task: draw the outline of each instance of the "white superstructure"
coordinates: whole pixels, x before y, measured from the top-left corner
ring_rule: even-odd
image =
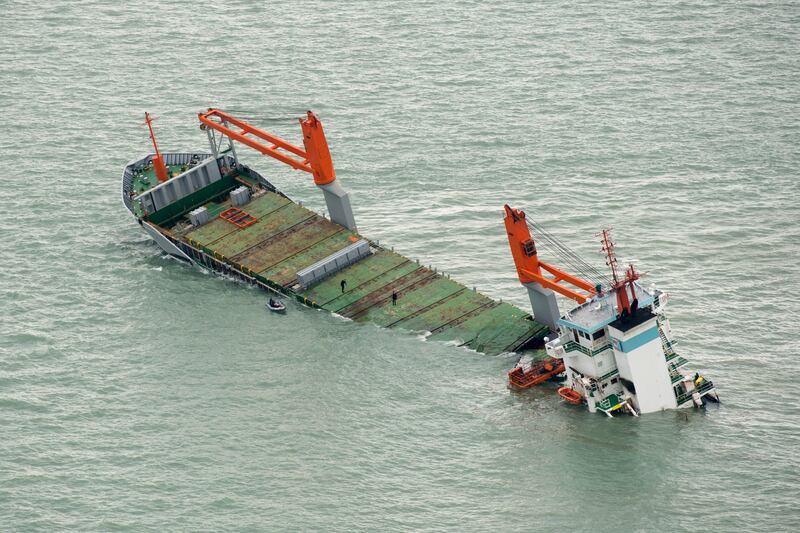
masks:
[[[619,314],[615,290],[599,294],[568,312],[558,321],[559,336],[545,344],[548,355],[565,361],[566,385],[582,395],[590,412],[602,411],[610,416],[614,411],[627,412],[634,415],[702,404],[704,396],[710,394],[717,400],[714,384],[697,374],[693,375],[682,369],[688,362],[674,352],[668,319],[662,314],[668,298],[666,293],[656,290],[647,291],[637,282],[633,283],[637,305],[629,313]]]

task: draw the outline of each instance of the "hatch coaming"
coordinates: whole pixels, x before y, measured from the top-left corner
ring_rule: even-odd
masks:
[[[156,177],[153,165],[153,158],[155,154],[149,154],[139,159],[129,162],[123,170],[122,183],[122,194],[123,202],[128,210],[136,216],[144,216],[144,212],[141,208],[137,208],[134,198],[156,187],[160,184]],[[197,165],[200,162],[209,159],[212,154],[201,152],[186,152],[182,153],[172,153],[162,154],[168,170],[168,174],[170,178],[176,177]]]

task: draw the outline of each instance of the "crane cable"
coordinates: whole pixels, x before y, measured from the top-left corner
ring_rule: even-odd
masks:
[[[603,280],[606,276],[592,265],[588,263],[556,237],[547,231],[539,224],[531,222],[533,229],[544,237],[545,245],[550,244],[556,253],[563,258],[567,259],[570,264],[583,273],[590,274],[590,277],[595,277]]]
[[[535,241],[544,245],[542,247],[558,256],[563,263],[572,271],[585,279],[595,285],[599,284],[608,287],[610,284],[610,277],[605,273],[599,270],[584,260],[576,253],[557,238],[538,224],[530,220],[526,220],[530,229],[533,230],[537,237]]]

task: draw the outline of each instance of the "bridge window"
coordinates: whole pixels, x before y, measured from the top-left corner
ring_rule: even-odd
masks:
[[[605,329],[601,329],[592,334],[591,339],[595,340],[603,337],[604,335],[605,337]]]

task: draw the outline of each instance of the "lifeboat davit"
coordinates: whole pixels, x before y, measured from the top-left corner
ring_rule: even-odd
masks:
[[[583,402],[583,398],[580,393],[571,388],[567,387],[562,387],[558,389],[558,394],[566,401],[573,404],[578,405]]]

